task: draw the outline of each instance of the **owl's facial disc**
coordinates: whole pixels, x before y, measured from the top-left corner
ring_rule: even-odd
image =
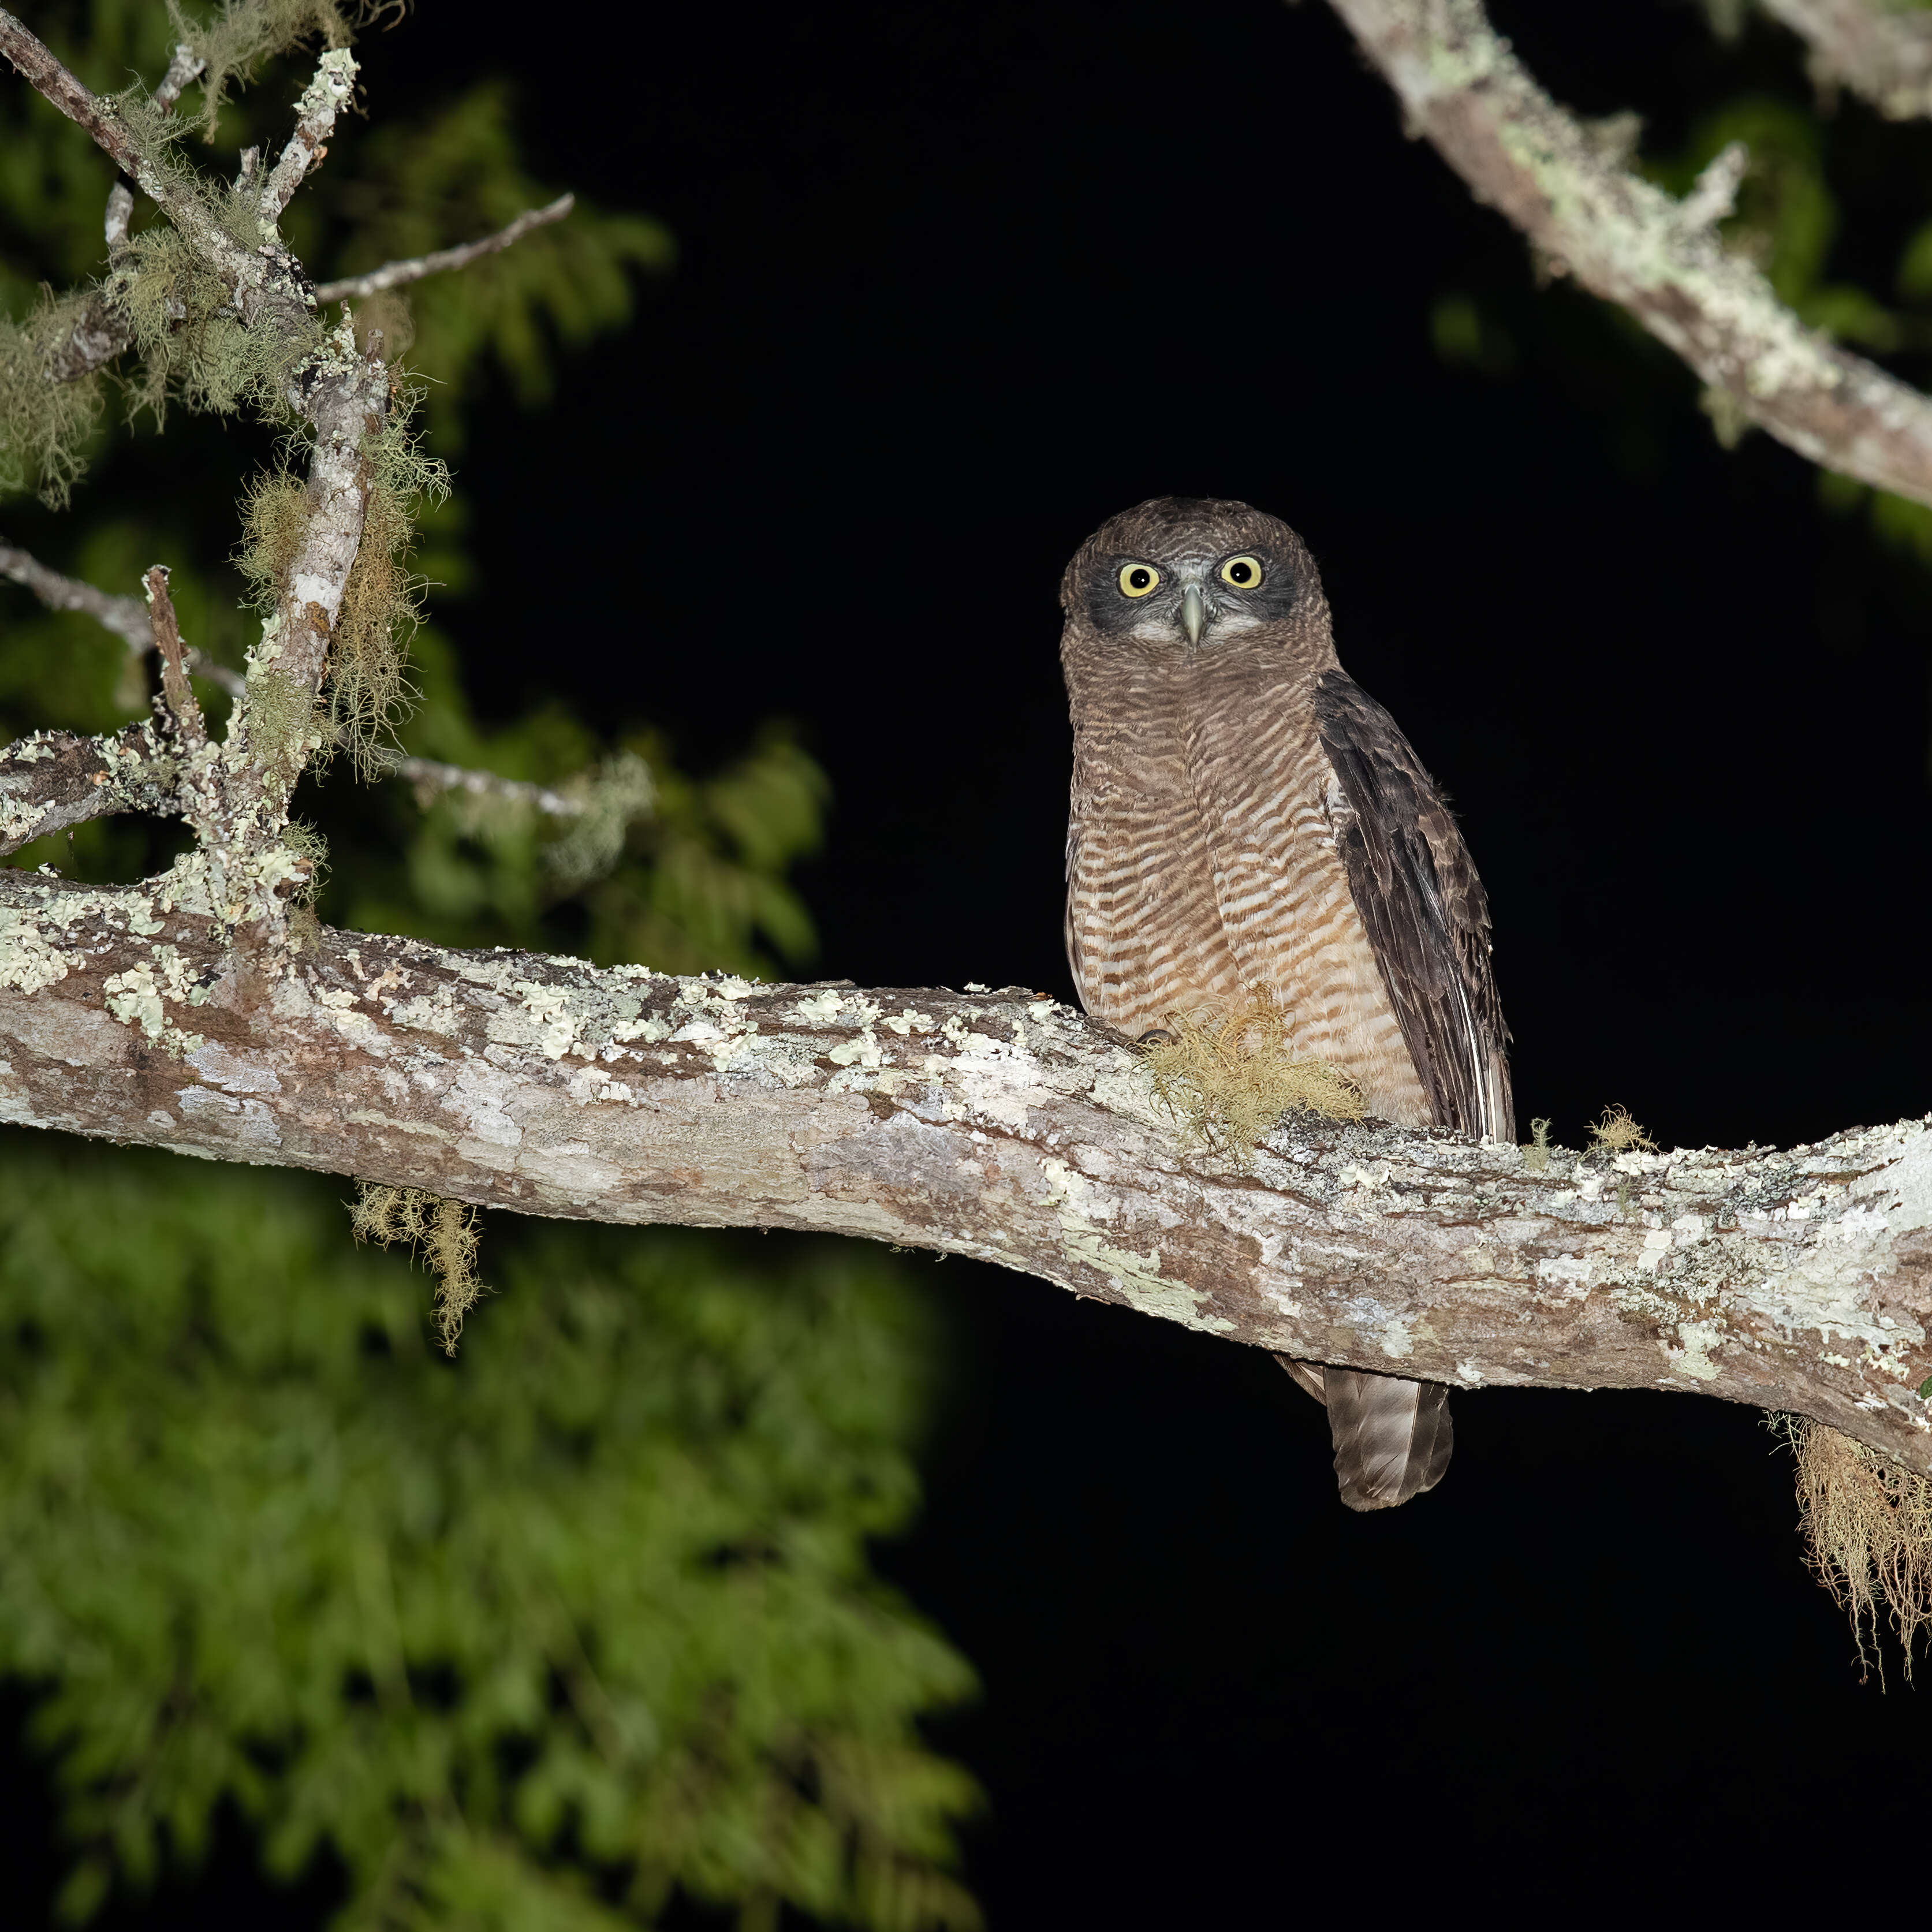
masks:
[[[1291,613],[1298,598],[1296,575],[1272,550],[1252,547],[1222,550],[1190,546],[1186,550],[1114,553],[1088,578],[1088,608],[1099,631],[1159,648],[1210,650]]]

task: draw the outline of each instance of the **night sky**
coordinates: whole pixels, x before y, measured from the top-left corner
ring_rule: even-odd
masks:
[[[666,220],[682,254],[629,333],[569,362],[548,412],[482,412],[463,458],[480,594],[440,609],[489,716],[560,692],[595,717],[663,724],[692,764],[728,757],[766,715],[796,719],[835,786],[832,837],[806,878],[826,974],[874,986],[1020,984],[1071,997],[1059,931],[1069,736],[1057,654],[1059,572],[1102,518],[1151,494],[1243,496],[1299,528],[1324,571],[1344,664],[1394,713],[1454,798],[1491,894],[1521,1119],[1546,1114],[1570,1145],[1606,1103],[1624,1102],[1664,1144],[1786,1143],[1932,1106],[1927,580],[1818,507],[1815,473],[1760,435],[1721,451],[1684,371],[1574,290],[1537,290],[1522,246],[1417,142],[1325,8],[1250,0],[632,9],[515,16],[554,56],[514,62],[534,160],[547,180]],[[1753,1411],[1665,1394],[1457,1394],[1456,1462],[1442,1488],[1400,1511],[1361,1519],[1336,1502],[1322,1414],[1263,1356],[960,1260],[915,1262],[949,1312],[956,1359],[918,1533],[879,1560],[982,1671],[982,1702],[934,1731],[988,1787],[968,1873],[997,1929],[1288,1922],[1339,1880],[1376,1912],[1455,1894],[1465,1907],[1863,1905],[1914,1886],[1927,1710],[1920,1693],[1859,1684],[1847,1625],[1802,1568],[1789,1464]],[[1694,6],[1594,3],[1498,10],[1550,85],[1590,112],[1638,106],[1664,150],[1725,71]],[[488,7],[424,3],[406,28],[367,41],[371,111],[430,98],[505,64]],[[1460,292],[1495,320],[1490,374],[1445,363],[1431,346],[1431,304]],[[1804,99],[1798,58],[1762,28],[1731,71]],[[1845,236],[1853,272],[1900,238],[1876,215]]]

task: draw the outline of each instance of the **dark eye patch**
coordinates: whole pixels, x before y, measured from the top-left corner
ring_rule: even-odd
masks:
[[[1122,573],[1138,566],[1146,567],[1141,559],[1125,554],[1100,560],[1088,584],[1085,598],[1088,615],[1096,629],[1103,632],[1124,631],[1143,621],[1150,613],[1170,607],[1176,592],[1175,580],[1170,573],[1162,572],[1162,580],[1146,594],[1138,597],[1127,596],[1122,586]]]
[[[1300,602],[1303,585],[1292,562],[1258,549],[1237,554],[1237,558],[1251,556],[1260,562],[1263,575],[1258,585],[1233,582],[1220,576],[1220,566],[1217,566],[1214,588],[1224,591],[1232,587],[1240,597],[1240,608],[1268,619],[1291,615]]]

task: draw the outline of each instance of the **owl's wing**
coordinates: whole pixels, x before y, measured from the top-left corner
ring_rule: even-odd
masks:
[[[1387,991],[1437,1122],[1466,1133],[1513,1141],[1516,1132],[1506,1052],[1508,1040],[1491,968],[1491,926],[1485,892],[1458,828],[1435,784],[1390,715],[1338,668],[1324,673],[1316,685],[1316,715],[1320,738],[1339,783],[1330,797],[1329,818],[1357,908],[1369,934]]]

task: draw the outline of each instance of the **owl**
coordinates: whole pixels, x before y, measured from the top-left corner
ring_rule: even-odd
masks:
[[[1400,1124],[1443,1126],[1472,1136],[1514,1140],[1506,1030],[1493,980],[1487,900],[1445,800],[1394,719],[1340,667],[1320,576],[1302,539],[1277,519],[1237,501],[1160,497],[1116,516],[1083,544],[1064,573],[1063,657],[1075,740],[1066,863],[1066,941],[1074,982],[1088,1012],[1138,1040],[1179,1016],[1213,1018],[1261,992],[1284,1010],[1297,1053],[1327,1060],[1353,1077],[1372,1114]],[[1358,1510],[1394,1507],[1439,1480],[1452,1452],[1447,1390],[1438,1385],[1276,1358],[1328,1411],[1341,1499]]]

